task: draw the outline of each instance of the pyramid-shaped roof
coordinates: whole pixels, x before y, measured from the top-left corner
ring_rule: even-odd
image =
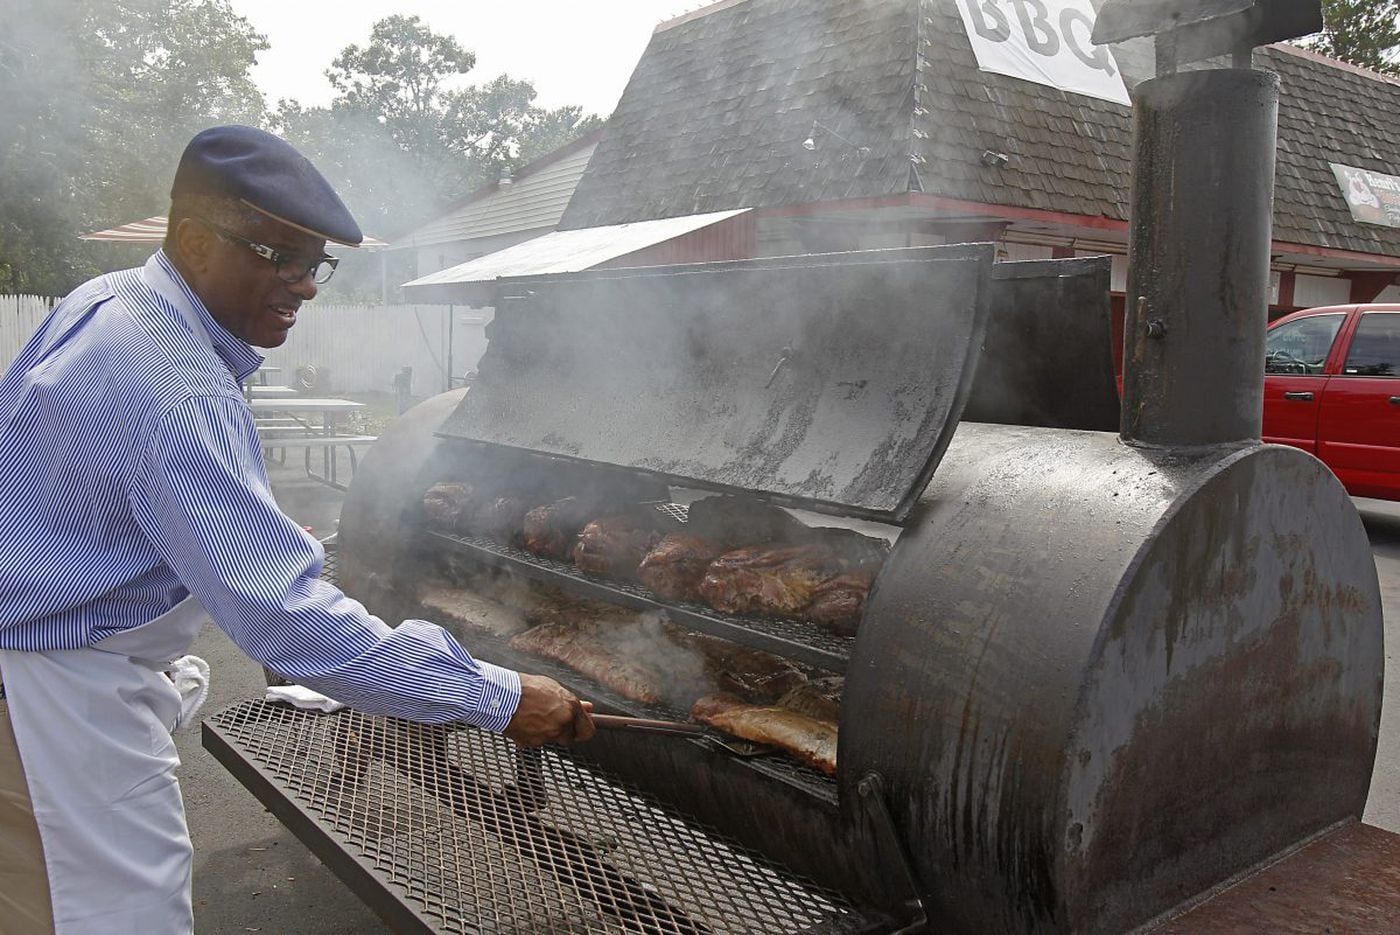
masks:
[[[1124,105],[980,70],[954,0],[725,0],[657,28],[560,223],[566,229],[745,207],[775,207],[924,193],[962,202],[1126,222],[1131,164],[1131,109]],[[1282,75],[1275,240],[1318,247],[1400,256],[1400,230],[1354,222],[1328,164],[1332,161],[1400,175],[1400,84],[1370,72],[1282,45],[1257,51],[1254,64]],[[1151,42],[1140,40],[1113,47],[1129,87],[1151,74]],[[1005,153],[1010,159],[1003,167],[983,165],[983,152]]]

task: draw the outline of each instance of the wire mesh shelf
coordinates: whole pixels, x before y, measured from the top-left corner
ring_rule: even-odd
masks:
[[[550,748],[523,749],[498,735],[470,728],[423,725],[344,710],[329,716],[250,699],[220,712],[205,722],[205,746],[400,930],[445,933],[646,933],[650,935],[760,935],[873,932],[880,930],[838,896],[794,878],[749,850],[663,810],[640,792],[603,776]]]
[[[429,541],[444,544],[486,564],[503,567],[581,596],[592,597],[632,609],[662,612],[675,623],[757,649],[771,652],[801,663],[843,674],[855,639],[809,622],[768,618],[729,617],[699,605],[662,601],[641,585],[589,575],[568,563],[542,556],[484,537],[428,530]]]

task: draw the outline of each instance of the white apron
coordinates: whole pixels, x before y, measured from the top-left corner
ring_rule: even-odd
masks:
[[[191,596],[149,623],[114,635],[84,649],[41,652],[0,651],[0,673],[42,843],[50,887],[56,935],[188,935],[193,929],[190,881],[192,850],[175,772],[180,762],[170,733],[182,716],[182,698],[163,670],[187,651],[208,617],[199,603]]]
[[[0,651],[0,673],[42,843],[50,888],[56,935],[189,935],[193,930],[191,891],[192,849],[175,771],[180,762],[170,731],[190,720],[207,692],[208,666],[196,657],[185,656],[208,616],[192,595],[153,620],[78,650],[42,652]],[[181,314],[196,339],[214,353],[207,330],[152,257],[142,277]]]

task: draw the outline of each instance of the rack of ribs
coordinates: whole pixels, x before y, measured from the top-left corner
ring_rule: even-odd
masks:
[[[736,695],[747,701],[759,703],[771,703],[808,683],[807,675],[794,663],[783,657],[701,633],[689,633],[684,636],[702,655],[708,684],[697,695],[718,690]],[[694,695],[686,703],[693,701]]]
[[[758,705],[747,703],[732,695],[721,693],[701,697],[692,707],[692,718],[738,737],[784,750],[801,761],[828,775],[835,775],[837,751],[837,723],[814,717],[781,705]]]
[[[648,704],[659,704],[664,696],[665,676],[644,661],[633,657],[623,647],[601,637],[599,625],[595,622],[583,624],[569,623],[555,623],[538,626],[512,638],[511,646],[518,650],[557,661],[607,687],[628,699]]]

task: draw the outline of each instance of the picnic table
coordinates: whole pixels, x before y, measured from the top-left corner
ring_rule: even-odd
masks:
[[[284,462],[288,448],[303,448],[307,475],[340,490],[348,489],[338,479],[336,449],[344,447],[349,454],[352,478],[357,466],[356,446],[370,444],[377,440],[377,436],[342,429],[344,417],[366,409],[366,405],[349,399],[262,395],[255,395],[247,402],[253,413],[259,436],[265,451],[279,450]],[[322,452],[322,471],[318,474],[312,469],[312,452],[317,449]]]
[[[252,384],[245,387],[245,397],[250,399],[259,398],[280,398],[284,399],[297,396],[297,392],[294,388],[286,386],[265,384]]]

